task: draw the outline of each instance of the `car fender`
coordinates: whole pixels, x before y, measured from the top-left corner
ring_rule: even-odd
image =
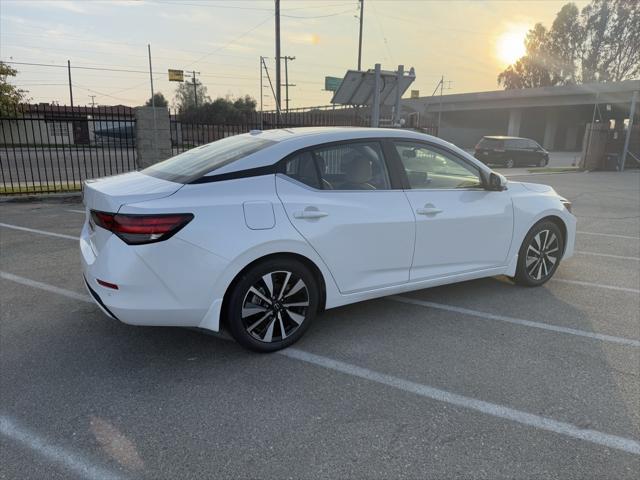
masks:
[[[569,258],[573,254],[575,239],[576,219],[562,204],[561,197],[557,195],[553,189],[549,188],[544,192],[536,191],[516,182],[509,182],[508,187],[511,192],[514,211],[514,224],[513,239],[509,255],[509,260],[506,274],[510,276],[515,275],[518,254],[525,237],[531,228],[542,219],[549,217],[557,217],[562,221],[566,229],[565,248],[563,259]]]
[[[315,251],[305,240],[285,240],[271,241],[248,249],[230,261],[226,269],[221,272],[215,284],[214,291],[212,296],[213,300],[207,313],[198,327],[219,332],[220,324],[220,318],[223,301],[229,287],[238,275],[249,265],[254,262],[271,255],[280,254],[284,255],[291,254],[301,256],[312,263],[318,268],[325,286],[325,306],[330,309],[341,295],[331,273],[326,265]]]

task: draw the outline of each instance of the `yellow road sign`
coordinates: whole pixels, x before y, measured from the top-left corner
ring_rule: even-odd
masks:
[[[174,81],[183,82],[184,80],[184,74],[183,70],[169,69],[168,68],[168,73],[169,81]]]

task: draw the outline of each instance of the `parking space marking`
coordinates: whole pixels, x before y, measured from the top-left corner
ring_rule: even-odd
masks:
[[[13,440],[25,446],[44,457],[53,462],[59,464],[76,473],[83,478],[99,480],[119,480],[124,478],[120,475],[109,471],[93,464],[86,459],[78,455],[63,448],[50,443],[38,435],[23,427],[17,425],[15,421],[4,415],[0,417],[0,433],[4,436]]]
[[[590,429],[584,429],[572,424],[559,421],[496,404],[457,394],[353,365],[293,348],[275,352],[284,356],[371,381],[438,401],[454,405],[543,430],[552,432],[637,455],[640,455],[640,443],[632,439],[617,436]],[[89,297],[61,288],[27,279],[1,271],[0,277],[82,301],[93,302]],[[47,456],[52,455],[52,459],[65,462],[74,462],[75,468],[82,468],[84,465],[65,452],[45,445],[35,437],[27,435],[25,439],[33,441],[34,447],[27,441],[22,441]],[[2,426],[1,432],[7,436],[16,436],[20,438],[20,433],[7,418],[1,416]],[[39,445],[52,450],[40,450]],[[117,478],[95,476],[91,478]]]
[[[620,287],[603,284],[597,283],[587,282],[575,280],[563,279],[553,277],[550,281],[584,286],[591,287],[607,289],[617,291],[627,292],[636,294],[640,294],[640,289],[636,289],[624,287]]]
[[[610,254],[606,254],[594,252],[580,251],[575,251],[576,254],[586,255],[591,256],[595,256],[602,257],[619,259],[636,261],[640,261],[640,257],[630,256],[625,256]]]
[[[581,231],[577,231],[576,233],[585,235],[602,236],[608,237],[619,238],[635,240],[640,240],[640,237],[623,235],[615,234],[611,234],[592,232]]]
[[[93,300],[89,296],[69,290],[33,280],[6,272],[0,270],[0,278],[31,287],[58,294],[76,300],[83,301],[89,303],[93,303]]]
[[[501,405],[457,394],[426,385],[421,384],[329,358],[293,348],[289,348],[276,353],[284,356],[335,371],[364,379],[437,401],[529,426],[537,429],[551,432],[640,456],[640,442],[633,439],[613,435],[590,429],[584,429],[572,424],[525,412]]]
[[[87,213],[83,210],[69,209],[65,209],[65,211],[75,213],[84,214]]]
[[[42,230],[29,228],[5,223],[0,223],[0,227],[1,227],[38,234],[43,235],[73,240],[79,240],[79,237],[51,232]]]
[[[488,320],[496,321],[561,333],[584,337],[624,345],[635,347],[640,347],[640,340],[637,340],[592,332],[549,324],[521,319],[500,315],[459,307],[427,301],[401,296],[385,297],[390,300],[408,304],[448,311],[476,317]]]

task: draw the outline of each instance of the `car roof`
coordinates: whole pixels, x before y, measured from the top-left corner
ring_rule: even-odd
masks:
[[[271,165],[290,154],[302,149],[328,143],[355,140],[365,140],[369,138],[399,138],[420,140],[452,150],[468,158],[468,154],[454,145],[439,138],[413,130],[393,128],[343,127],[297,127],[290,128],[263,130],[254,130],[242,135],[271,141],[273,144],[255,153],[212,171],[209,175],[216,175]],[[480,168],[484,167],[478,161]]]
[[[501,140],[505,140],[522,139],[529,140],[529,139],[524,137],[506,136],[483,136],[484,139]]]

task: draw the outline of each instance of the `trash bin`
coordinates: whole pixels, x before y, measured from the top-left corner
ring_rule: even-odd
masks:
[[[619,171],[619,154],[615,153],[606,153],[604,159],[603,170],[608,171]]]

